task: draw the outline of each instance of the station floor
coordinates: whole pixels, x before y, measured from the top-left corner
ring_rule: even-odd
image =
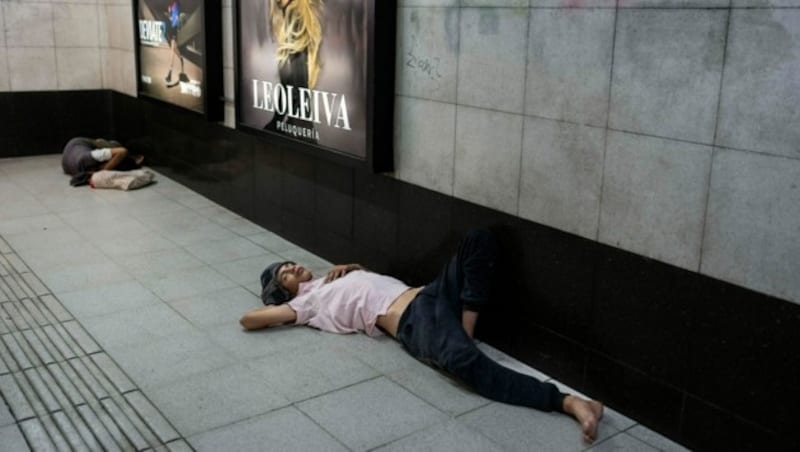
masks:
[[[297,260],[321,275],[331,264],[158,173],[154,185],[131,192],[70,187],[60,168],[60,155],[0,159],[0,450],[317,451],[617,451],[686,450],[609,408],[599,428],[599,439],[591,446],[582,443],[578,425],[568,417],[496,403],[475,395],[452,380],[409,357],[392,338],[329,334],[306,327],[286,327],[246,333],[237,322],[243,312],[259,305],[259,274],[267,264],[279,259]],[[482,343],[482,349],[503,364],[545,380],[549,377]]]

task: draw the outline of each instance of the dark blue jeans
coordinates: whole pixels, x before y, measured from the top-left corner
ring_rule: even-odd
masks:
[[[534,408],[545,411],[562,411],[564,395],[552,383],[544,383],[535,378],[509,369],[495,362],[478,349],[462,327],[462,309],[478,311],[489,302],[491,276],[496,262],[497,248],[494,236],[489,231],[477,230],[469,233],[460,244],[456,255],[450,260],[436,280],[423,288],[403,314],[399,322],[397,337],[405,349],[414,357],[425,363],[439,368],[465,383],[481,395],[495,401]]]

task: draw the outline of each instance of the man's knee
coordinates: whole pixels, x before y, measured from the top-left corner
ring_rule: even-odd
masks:
[[[496,254],[497,250],[497,240],[494,234],[489,229],[473,229],[468,232],[465,237],[464,240],[465,245],[472,247],[477,247],[493,254]]]

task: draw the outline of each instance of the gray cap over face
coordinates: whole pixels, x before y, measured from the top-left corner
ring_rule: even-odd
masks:
[[[291,296],[287,290],[280,286],[277,276],[278,272],[283,265],[288,264],[294,264],[294,262],[288,261],[274,263],[268,266],[262,273],[260,278],[262,287],[261,299],[264,305],[280,305],[290,300]]]

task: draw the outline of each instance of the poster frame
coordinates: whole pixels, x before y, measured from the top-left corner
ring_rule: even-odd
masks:
[[[222,9],[220,0],[201,0],[203,7],[203,31],[204,35],[203,74],[202,88],[203,96],[203,110],[201,111],[179,105],[168,100],[143,91],[139,15],[139,7],[141,0],[133,0],[134,42],[136,82],[137,97],[144,99],[204,117],[209,121],[224,121],[223,72],[222,49]]]
[[[241,121],[243,105],[248,104],[243,100],[240,79],[242,72],[242,41],[240,19],[240,8],[242,2],[267,0],[233,0],[234,80],[236,123],[237,130],[253,135],[271,145],[293,152],[298,152],[336,162],[347,166],[365,168],[375,173],[390,172],[394,170],[393,153],[394,131],[394,115],[397,0],[365,0],[367,20],[366,31],[367,46],[366,59],[366,125],[364,149],[366,154],[363,158],[334,148],[297,139],[286,135],[252,126]]]

